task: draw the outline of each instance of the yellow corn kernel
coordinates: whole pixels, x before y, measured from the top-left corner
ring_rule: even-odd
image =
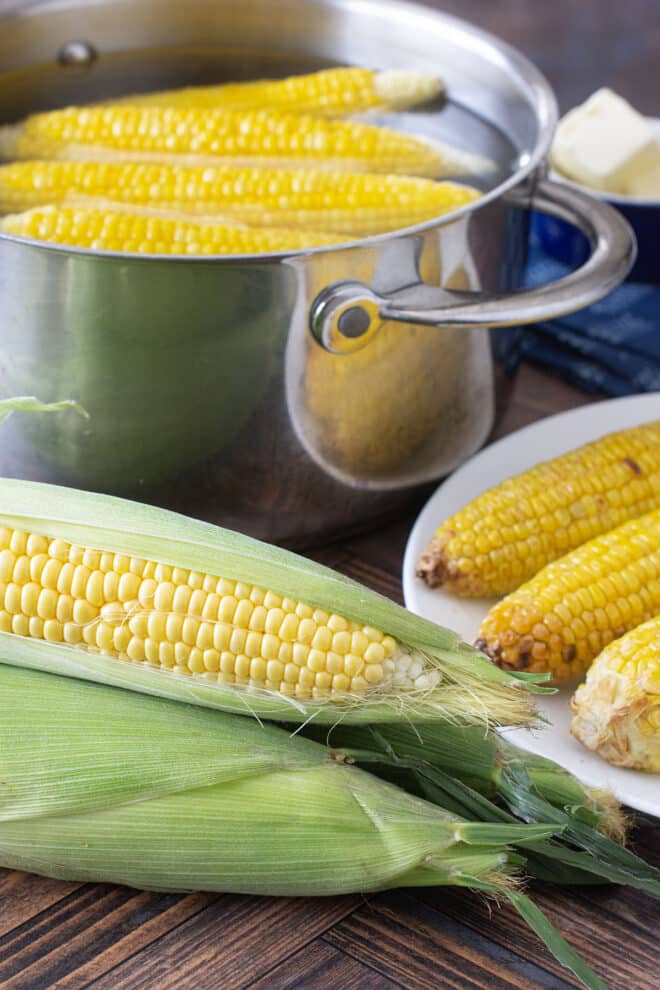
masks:
[[[325,116],[340,116],[377,109],[390,110],[403,109],[434,100],[444,92],[441,80],[431,74],[404,70],[377,71],[360,67],[336,67],[308,74],[273,80],[268,79],[245,82],[193,87],[131,95],[120,101],[135,106],[189,107],[236,109],[265,109]]]
[[[91,205],[97,201],[110,201],[132,207],[192,215],[215,216],[256,227],[283,227],[293,230],[323,231],[348,238],[390,231],[418,224],[458,209],[477,199],[480,192],[466,185],[411,176],[277,168],[206,167],[137,162],[106,162],[28,161],[0,166],[0,213],[13,214],[51,205]]]
[[[302,697],[333,698],[352,691],[387,690],[397,666],[397,641],[370,627],[241,582],[230,582],[213,575],[194,575],[184,569],[58,541],[45,541],[36,534],[7,531],[0,564],[10,581],[0,583],[0,630],[92,649],[128,662],[145,663],[181,674]],[[353,644],[364,651],[361,657],[349,651]],[[46,584],[30,578],[39,573],[48,580]],[[227,619],[201,617],[209,612]]]
[[[435,177],[456,169],[457,156],[437,145],[405,133],[368,124],[277,113],[260,110],[239,111],[195,108],[187,109],[116,105],[107,107],[71,107],[30,116],[17,125],[0,127],[0,158],[20,160],[33,159],[105,161],[110,160],[139,160],[140,155],[149,156],[149,160],[187,164],[210,165],[252,162],[256,165],[293,165],[352,172],[374,172]],[[459,162],[464,171],[464,155]]]
[[[197,219],[181,216],[151,215],[134,207],[122,207],[109,203],[95,206],[44,206],[22,213],[9,215],[0,220],[0,232],[37,240],[102,251],[162,255],[236,255],[293,251],[337,243],[341,238],[336,235],[284,228],[249,227],[219,223],[211,219]]]
[[[30,632],[30,620],[25,614],[17,614],[12,617],[11,630],[14,634],[21,636],[29,636]]]
[[[492,607],[481,625],[477,645],[502,667],[552,673],[556,681],[582,674],[597,654],[611,641],[648,619],[660,610],[660,510],[656,510],[589,541],[546,567],[533,578]],[[610,620],[606,628],[590,605],[601,596],[607,601],[603,614]]]
[[[660,507],[660,420],[609,435],[555,459],[544,462],[482,494],[440,525],[418,565],[418,574],[431,587],[442,585],[455,594],[476,597],[508,594],[552,561],[589,540],[634,518]]]
[[[605,647],[588,670],[585,682],[577,690],[572,701],[573,718],[571,732],[584,744],[612,764],[654,773],[660,772],[660,614]]]

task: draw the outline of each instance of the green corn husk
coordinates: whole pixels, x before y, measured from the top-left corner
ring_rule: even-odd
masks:
[[[415,883],[468,885],[471,879],[507,886],[506,844],[526,835],[540,839],[555,833],[556,827],[472,825],[328,754],[326,747],[250,720],[142,696],[103,686],[0,665],[0,853],[3,865],[45,873],[65,879],[106,880],[151,889],[181,890],[200,889],[283,895],[332,894]]]
[[[265,691],[255,691],[209,681],[204,674],[185,677],[149,665],[124,662],[80,649],[0,634],[1,653],[5,662],[106,683],[201,705],[277,721],[359,722],[442,719],[463,724],[529,724],[535,718],[530,690],[543,691],[537,677],[503,671],[452,632],[411,614],[390,600],[329,569],[297,555],[233,532],[158,508],[107,496],[29,482],[0,478],[0,525],[60,538],[82,546],[127,554],[253,584],[375,627],[423,653],[441,675],[441,683],[431,691],[387,692],[373,691],[354,699],[308,702]]]
[[[63,412],[68,410],[76,412],[79,416],[88,419],[89,415],[83,407],[73,400],[64,400],[46,403],[34,396],[18,396],[0,400],[0,425],[15,412],[40,413],[52,413]]]
[[[560,885],[601,882],[625,884],[660,898],[660,870],[648,864],[623,846],[629,825],[619,804],[610,794],[592,790],[553,761],[525,751],[509,743],[496,732],[477,727],[430,724],[415,726],[403,724],[364,727],[340,725],[330,731],[310,726],[303,729],[304,734],[319,740],[378,774],[461,815],[491,822],[552,822],[563,827],[560,837],[538,844],[526,852],[526,869],[531,875]]]
[[[559,830],[554,826],[468,822],[332,756],[324,746],[251,720],[70,679],[0,664],[0,865],[67,880],[115,882],[152,890],[184,891],[196,889],[271,895],[322,895],[376,891],[392,887],[458,885],[508,897],[557,957],[592,990],[603,990],[604,985],[578,957],[535,906],[514,886],[507,843],[545,841]]]

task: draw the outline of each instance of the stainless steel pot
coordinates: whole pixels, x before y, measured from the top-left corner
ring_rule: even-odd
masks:
[[[555,102],[543,77],[515,51],[460,21],[417,6],[376,0],[189,0],[59,0],[17,3],[0,0],[0,119],[15,119],[30,111],[124,92],[216,78],[282,74],[337,62],[420,68],[438,73],[447,81],[452,103],[430,122],[453,132],[453,140],[496,157],[499,170],[480,201],[446,219],[335,249],[283,255],[195,260],[133,257],[65,249],[0,236],[0,395],[33,394],[44,400],[76,398],[91,414],[87,422],[70,413],[45,417],[14,416],[3,428],[0,473],[61,482],[144,498],[290,545],[326,539],[391,512],[418,487],[449,472],[485,442],[509,385],[501,371],[501,352],[516,341],[516,327],[580,308],[608,292],[625,276],[635,252],[629,228],[613,209],[545,178],[545,158],[555,122]],[[518,291],[525,257],[528,209],[531,205],[573,222],[588,234],[593,256],[577,273],[541,289]],[[430,118],[410,116],[403,125],[429,124]]]

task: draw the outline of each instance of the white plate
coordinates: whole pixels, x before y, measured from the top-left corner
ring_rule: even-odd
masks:
[[[440,522],[485,490],[541,461],[555,457],[605,434],[660,417],[660,392],[598,402],[547,418],[511,434],[487,447],[455,472],[431,497],[419,516],[408,539],[403,566],[403,587],[406,606],[418,615],[455,630],[469,642],[474,641],[480,623],[491,603],[485,599],[458,599],[438,588],[431,590],[415,576],[415,565]],[[551,758],[571,771],[587,785],[610,789],[619,800],[637,810],[660,817],[660,776],[612,767],[571,737],[569,701],[572,691],[564,688],[554,695],[540,698],[537,704],[550,723],[540,730],[506,729],[507,738],[529,751]]]

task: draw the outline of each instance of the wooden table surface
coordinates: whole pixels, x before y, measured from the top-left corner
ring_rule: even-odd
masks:
[[[145,893],[118,887],[71,884],[0,870],[0,987],[27,990],[56,987],[60,990],[138,990],[175,990],[179,988],[281,990],[285,988],[385,990],[392,988],[487,988],[491,990],[567,990],[574,985],[507,906],[497,909],[468,892],[443,889],[311,900],[296,900],[201,894],[182,896]],[[447,0],[439,5],[496,32],[527,53],[549,77],[564,109],[605,83],[612,85],[647,112],[660,114],[660,0],[551,0]],[[657,990],[660,985],[659,914],[657,903],[642,894],[618,888],[579,888],[569,891],[538,884],[532,889],[536,900],[613,990]],[[402,552],[414,515],[408,516],[386,530],[325,549],[316,556],[399,601]],[[547,415],[593,400],[541,371],[525,365],[520,373],[513,401],[499,432],[505,433]],[[641,854],[660,865],[660,829],[648,824],[634,831],[634,844]]]

